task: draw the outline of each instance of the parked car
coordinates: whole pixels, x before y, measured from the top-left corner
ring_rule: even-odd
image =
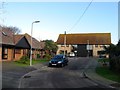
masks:
[[[106,58],[106,56],[104,55],[99,55],[100,60],[101,59]]]
[[[61,55],[57,55],[52,58],[49,62],[49,66],[55,66],[62,67],[68,64],[68,60],[67,56],[60,54]]]

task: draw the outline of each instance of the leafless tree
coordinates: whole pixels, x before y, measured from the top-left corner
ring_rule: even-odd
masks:
[[[22,31],[17,27],[9,26],[10,27],[4,26],[1,27],[4,29],[11,30],[14,34],[18,34]]]

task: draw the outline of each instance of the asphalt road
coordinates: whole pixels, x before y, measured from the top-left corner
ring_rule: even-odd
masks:
[[[97,83],[86,77],[86,71],[89,69],[94,69],[97,64],[97,63],[94,59],[90,58],[70,58],[69,61],[68,65],[62,68],[52,67],[48,67],[47,64],[37,70],[31,72],[27,74],[22,77],[19,83],[19,88],[109,88],[105,86]]]

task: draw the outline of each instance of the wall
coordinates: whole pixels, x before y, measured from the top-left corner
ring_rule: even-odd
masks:
[[[105,50],[104,49],[104,45],[99,45],[93,45],[93,56],[95,57],[99,57],[98,52],[99,51]],[[105,45],[106,46],[108,47],[110,45]],[[109,57],[107,54],[105,55],[108,57]]]
[[[66,45],[66,47],[63,46],[65,45],[57,45],[58,47],[57,54],[60,54],[60,51],[64,51],[64,50],[68,52],[66,53],[70,53],[71,52],[73,48],[72,49],[72,45]]]
[[[20,60],[20,59],[23,55],[23,49],[18,49],[20,50],[19,53],[15,51],[15,56],[14,60]]]
[[[14,55],[13,50],[12,48],[8,48],[8,59],[6,60],[11,61],[13,60],[13,53]]]
[[[31,53],[33,53],[32,57],[33,59],[37,59],[38,50],[37,52],[37,50],[33,50],[33,52]]]

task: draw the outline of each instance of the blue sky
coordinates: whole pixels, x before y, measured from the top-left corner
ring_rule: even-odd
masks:
[[[30,34],[31,30],[31,23],[36,20],[40,20],[40,23],[34,23],[33,30],[33,37],[34,37],[39,40],[50,39],[54,40],[55,42],[57,39],[59,34],[63,34],[65,30],[68,33],[111,33],[111,35],[112,43],[116,44],[118,40],[118,3],[116,2],[93,2],[88,9],[84,15],[74,28],[72,28],[73,26],[76,22],[79,19],[90,2],[7,2],[6,4],[5,2],[4,9],[5,13],[3,13],[3,17],[2,17],[4,20],[3,24],[7,26],[15,26],[21,29],[22,31],[22,33],[26,33]]]

